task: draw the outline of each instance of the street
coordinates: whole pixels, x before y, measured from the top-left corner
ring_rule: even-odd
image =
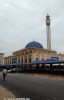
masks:
[[[2,79],[2,75],[0,72],[0,85],[1,85],[7,89],[7,90],[12,92],[17,98],[30,98],[30,100],[64,100],[64,80],[48,78],[40,78],[29,75],[19,74],[14,74],[8,73],[7,78],[6,76],[6,80],[5,83]]]

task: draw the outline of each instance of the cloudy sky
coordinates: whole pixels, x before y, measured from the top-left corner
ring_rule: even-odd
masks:
[[[46,34],[46,26],[45,21],[47,13],[50,15],[51,19],[51,27],[52,49],[53,49],[59,52],[63,52],[64,50],[64,0],[0,0],[0,52],[4,52],[5,54],[5,56],[11,55],[13,51],[16,51],[21,49],[25,47],[27,43],[28,43],[35,40],[36,41],[40,42],[43,46],[45,48],[47,47]]]

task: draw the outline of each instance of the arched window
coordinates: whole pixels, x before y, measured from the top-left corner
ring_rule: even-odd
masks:
[[[31,58],[29,58],[29,62],[31,62]]]
[[[21,61],[23,64],[23,59]]]
[[[25,60],[25,63],[27,63],[27,57]]]
[[[36,60],[39,60],[39,55],[36,55]]]
[[[38,58],[35,59],[38,60]]]

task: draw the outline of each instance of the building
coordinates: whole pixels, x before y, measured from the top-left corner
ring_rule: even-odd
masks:
[[[59,58],[59,60],[62,59],[64,59],[64,55],[62,54],[57,54],[57,52],[53,50],[49,50],[45,49],[44,48],[39,42],[33,41],[31,42],[29,42],[25,47],[25,48],[18,51],[13,52],[11,56],[5,57],[4,58],[4,64],[11,64],[17,62],[27,63],[37,60],[44,60],[54,57],[55,58]]]
[[[3,64],[3,61],[4,53],[0,53],[0,64]]]
[[[42,46],[43,45],[36,41],[29,42],[25,47],[26,48],[13,52],[11,56],[5,57],[4,58],[4,64],[12,64],[18,62],[27,63],[37,60],[45,60],[51,58],[56,58],[60,60],[60,59],[63,60],[64,60],[64,54],[57,54],[57,52],[56,51],[51,49],[51,33],[50,29],[51,31],[50,26],[50,17],[48,14],[46,17],[46,23],[47,37],[47,49],[46,49]]]

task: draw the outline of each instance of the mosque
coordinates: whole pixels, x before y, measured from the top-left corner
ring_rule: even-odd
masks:
[[[51,32],[50,21],[50,17],[48,14],[46,17],[46,24],[47,38],[47,49],[45,49],[42,45],[41,43],[40,45],[40,43],[36,41],[32,41],[28,43],[25,47],[25,48],[22,49],[17,51],[13,52],[11,56],[4,57],[4,64],[12,64],[17,62],[24,63],[29,63],[33,61],[39,60],[42,61],[40,60],[45,60],[51,58],[55,58],[59,60],[64,60],[64,54],[57,54],[57,52],[56,51],[51,49]]]

